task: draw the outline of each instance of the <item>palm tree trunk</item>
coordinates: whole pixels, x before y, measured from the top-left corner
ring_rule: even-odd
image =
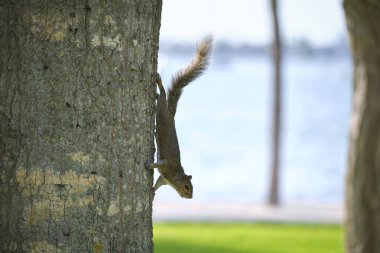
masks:
[[[0,3],[0,232],[0,252],[153,252],[152,227],[153,174],[144,165],[153,161],[154,140],[153,136],[155,95],[156,91],[155,80],[161,12],[161,0],[86,1],[51,1],[7,0]]]

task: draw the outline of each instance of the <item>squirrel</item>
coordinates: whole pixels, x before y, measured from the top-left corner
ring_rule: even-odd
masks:
[[[184,87],[194,80],[204,72],[209,64],[213,43],[213,38],[209,35],[200,42],[197,47],[195,56],[191,63],[185,68],[179,71],[173,76],[171,86],[168,91],[168,97],[166,97],[166,93],[160,76],[157,72],[156,80],[160,93],[157,100],[156,111],[156,131],[157,153],[157,162],[150,165],[150,169],[158,168],[160,175],[154,186],[154,192],[161,186],[167,184],[173,187],[181,197],[191,199],[193,194],[193,187],[191,182],[192,176],[186,175],[180,161],[180,152],[175,125],[174,117],[176,113],[177,105],[179,99],[182,93]]]

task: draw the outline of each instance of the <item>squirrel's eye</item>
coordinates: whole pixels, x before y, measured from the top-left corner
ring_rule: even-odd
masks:
[[[187,185],[184,186],[184,187],[186,191],[189,191],[190,189],[191,188]]]

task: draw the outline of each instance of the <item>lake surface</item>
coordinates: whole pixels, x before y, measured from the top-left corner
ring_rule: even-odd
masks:
[[[179,102],[176,117],[177,131],[181,148],[181,159],[186,173],[193,175],[194,201],[211,202],[231,201],[243,203],[263,203],[266,199],[269,179],[271,123],[272,79],[270,58],[263,56],[248,58],[228,60],[216,56],[209,70],[200,78],[186,88]],[[283,119],[281,173],[281,198],[283,203],[342,203],[344,194],[344,183],[348,146],[349,121],[351,108],[352,82],[352,64],[350,56],[329,57],[315,56],[309,57],[289,56],[284,60]],[[191,56],[184,58],[170,56],[161,72],[164,84],[168,85],[173,74],[190,61]],[[157,190],[155,202],[184,202],[168,185]]]

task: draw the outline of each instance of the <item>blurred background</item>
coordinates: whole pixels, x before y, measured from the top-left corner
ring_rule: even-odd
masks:
[[[181,199],[171,187],[162,187],[156,193],[154,205],[154,220],[244,219],[249,220],[271,219],[283,221],[290,217],[296,220],[300,217],[312,222],[314,217],[323,221],[341,222],[344,197],[344,183],[348,146],[348,135],[352,88],[352,66],[342,4],[340,0],[278,0],[278,14],[282,46],[281,97],[279,174],[278,193],[279,205],[267,205],[272,174],[274,78],[272,47],[274,37],[271,6],[270,0],[238,0],[233,2],[225,0],[164,0],[160,38],[159,71],[166,86],[170,84],[171,76],[189,63],[194,55],[195,45],[207,34],[214,34],[215,47],[211,65],[205,74],[185,89],[178,106],[176,124],[181,151],[182,164],[186,173],[193,176],[194,193],[192,200]],[[285,211],[278,215],[267,216],[276,206]],[[320,211],[322,216],[312,216]],[[304,207],[305,213],[299,212]]]

